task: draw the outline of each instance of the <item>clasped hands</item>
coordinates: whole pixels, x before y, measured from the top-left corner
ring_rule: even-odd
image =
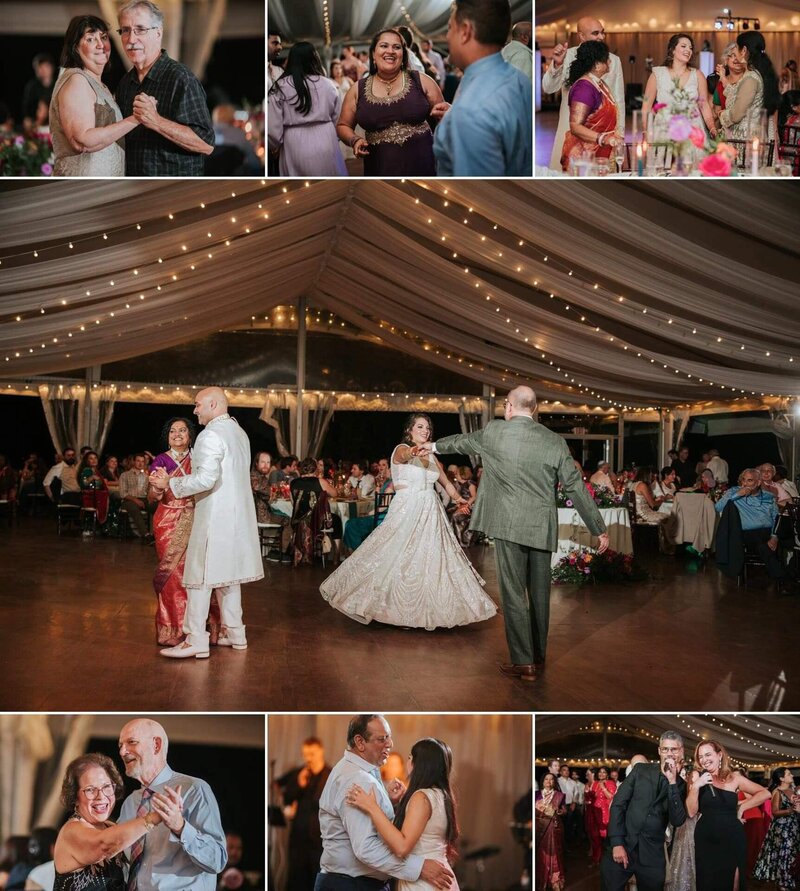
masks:
[[[135,96],[133,103],[133,114],[139,123],[151,129],[158,129],[161,118],[157,111],[157,99],[144,93],[140,93]]]
[[[182,814],[183,810],[183,802],[180,785],[174,788],[165,785],[163,792],[155,792],[151,798],[152,810],[160,817],[162,822],[178,837],[181,833],[185,822]]]
[[[149,478],[149,483],[156,491],[164,493],[169,485],[169,475],[163,467],[160,467],[150,473]]]

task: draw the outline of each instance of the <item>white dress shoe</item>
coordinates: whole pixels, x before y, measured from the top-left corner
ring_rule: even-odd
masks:
[[[222,625],[217,641],[218,646],[228,647],[229,646],[237,650],[243,650],[247,649],[247,641],[244,632],[244,625],[241,630],[237,629],[231,634],[231,630]]]
[[[194,657],[200,659],[205,658],[209,658],[210,654],[208,649],[203,650],[185,641],[174,647],[161,649],[160,654],[168,658],[187,658]]]

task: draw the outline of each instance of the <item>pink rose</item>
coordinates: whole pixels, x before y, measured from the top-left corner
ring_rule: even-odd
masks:
[[[51,176],[53,173],[53,169],[52,165],[48,163],[42,164],[40,169],[42,174],[45,176]]]
[[[692,125],[686,116],[682,115],[676,115],[671,118],[668,129],[669,138],[677,142],[681,142],[689,139],[692,129]]]
[[[705,133],[700,127],[693,126],[689,137],[691,141],[697,148],[702,149],[705,144]]]
[[[700,161],[698,168],[703,176],[716,177],[726,177],[731,175],[731,163],[728,157],[722,153],[715,153],[707,156]]]

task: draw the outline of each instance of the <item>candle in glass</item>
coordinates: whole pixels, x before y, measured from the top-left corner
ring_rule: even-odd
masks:
[[[757,136],[752,139],[751,150],[751,172],[753,176],[757,176],[759,167],[759,140]]]
[[[644,172],[643,147],[641,143],[636,145],[637,174],[640,177],[642,177]]]

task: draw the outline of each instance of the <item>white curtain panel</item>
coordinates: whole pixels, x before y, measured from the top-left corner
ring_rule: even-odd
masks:
[[[305,297],[398,349],[502,390],[528,381],[542,398],[570,404],[643,407],[730,401],[753,394],[800,397],[798,288],[800,260],[793,238],[800,223],[800,207],[783,183],[752,182],[744,193],[740,183],[571,183],[515,181],[305,181],[101,182],[89,188],[63,180],[4,194],[0,204],[0,363],[6,376],[19,379],[139,356],[235,327],[245,327],[272,308]]]
[[[500,854],[486,861],[485,888],[503,888],[518,882],[523,867],[523,848],[513,840],[509,824],[513,821],[513,804],[530,790],[532,783],[532,733],[530,716],[521,715],[427,715],[400,714],[385,716],[389,722],[396,751],[406,759],[414,742],[423,737],[436,737],[446,742],[453,751],[453,784],[458,803],[458,815],[461,831],[460,856],[455,866],[460,886],[476,887],[475,864],[463,858],[471,851],[489,845],[500,847]],[[268,718],[268,754],[277,778],[302,763],[301,746],[304,739],[314,734],[324,743],[327,763],[333,765],[341,758],[346,747],[346,734],[350,715],[273,715]],[[277,830],[275,840],[280,845],[286,830]]]

